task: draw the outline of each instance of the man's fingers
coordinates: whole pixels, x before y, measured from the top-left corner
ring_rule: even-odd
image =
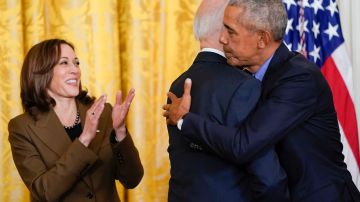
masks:
[[[174,93],[170,92],[168,92],[167,95],[168,97],[172,102],[176,100],[177,98],[177,97]]]
[[[163,110],[168,110],[170,108],[170,104],[164,104],[162,107]]]
[[[191,90],[192,82],[190,78],[187,78],[184,83],[184,93],[183,95],[191,96],[190,95]]]
[[[164,117],[168,118],[169,116],[169,112],[168,111],[164,111],[163,114]]]

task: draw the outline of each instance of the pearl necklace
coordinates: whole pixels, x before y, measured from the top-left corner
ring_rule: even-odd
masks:
[[[74,127],[80,123],[80,115],[78,110],[77,113],[76,118],[74,122],[71,126],[67,126],[63,125],[64,128],[69,130],[70,129],[74,128]]]

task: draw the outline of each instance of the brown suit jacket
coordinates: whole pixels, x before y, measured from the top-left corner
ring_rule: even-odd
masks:
[[[115,179],[118,179],[127,188],[134,188],[141,181],[143,174],[143,168],[141,164],[138,152],[129,134],[119,143],[110,142],[110,138],[113,131],[112,124],[111,113],[112,109],[111,105],[107,104],[100,118],[98,129],[100,130],[89,146],[85,147],[78,139],[71,141],[53,109],[40,115],[39,120],[35,121],[27,112],[14,118],[9,123],[9,140],[11,147],[13,158],[21,177],[30,191],[32,201],[104,201],[108,202],[115,201],[120,201],[115,186]],[[89,107],[78,103],[82,127],[84,123],[86,112]]]

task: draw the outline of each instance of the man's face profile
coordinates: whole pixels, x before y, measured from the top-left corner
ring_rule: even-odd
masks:
[[[246,21],[241,19],[244,18],[244,10],[242,7],[234,6],[227,6],[225,10],[224,19],[224,28],[220,37],[220,41],[223,45],[225,54],[227,58],[228,63],[233,66],[241,66],[241,67],[254,65],[254,58],[258,53],[258,46],[257,48],[258,41],[258,37],[257,33],[249,30],[244,24],[239,22],[244,22]]]

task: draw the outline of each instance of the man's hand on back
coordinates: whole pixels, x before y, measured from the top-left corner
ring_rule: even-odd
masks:
[[[183,96],[179,98],[174,94],[172,92],[168,92],[168,94],[167,95],[171,102],[170,104],[166,104],[162,107],[165,111],[163,112],[163,116],[167,118],[167,124],[174,125],[176,125],[178,120],[180,120],[185,114],[189,112],[190,107],[191,103],[191,93],[190,95],[191,90],[191,86],[192,84],[191,79],[187,78],[184,83],[184,91]]]

